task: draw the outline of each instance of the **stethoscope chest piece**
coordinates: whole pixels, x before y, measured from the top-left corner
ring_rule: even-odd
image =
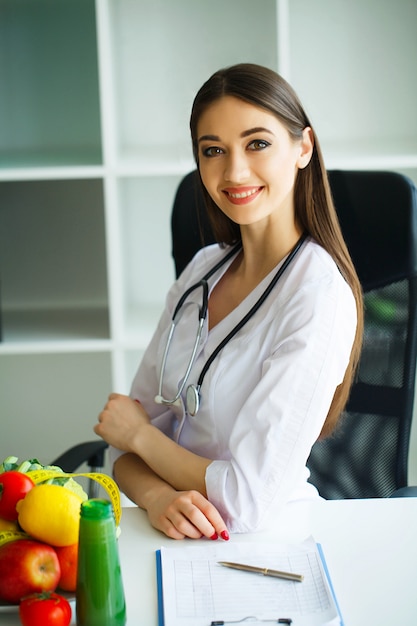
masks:
[[[194,385],[188,385],[186,392],[186,408],[189,415],[194,416],[196,415],[199,409],[200,403],[200,396],[198,388]]]

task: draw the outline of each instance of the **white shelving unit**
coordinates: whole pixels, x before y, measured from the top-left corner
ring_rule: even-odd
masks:
[[[328,167],[402,170],[417,181],[417,89],[415,75],[417,6],[415,0],[314,0],[49,0],[0,0],[0,71],[3,86],[0,93],[0,261],[2,328],[0,347],[0,411],[7,428],[0,439],[0,456],[14,453],[22,457],[35,454],[48,461],[70,444],[93,437],[92,427],[109,391],[127,392],[140,357],[149,340],[174,274],[170,238],[170,214],[175,190],[182,176],[194,167],[187,121],[195,91],[219,67],[243,61],[256,62],[280,71],[294,85],[309,112],[322,143]]]
[[[290,12],[290,53],[291,81],[310,113],[322,144],[328,167],[346,169],[384,169],[404,171],[415,179],[417,168],[417,122],[416,118],[417,92],[414,79],[417,44],[415,34],[417,7],[415,0],[403,0],[393,3],[389,0],[316,0],[310,3],[303,0],[289,0]]]

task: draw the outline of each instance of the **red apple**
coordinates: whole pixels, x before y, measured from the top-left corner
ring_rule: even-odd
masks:
[[[0,599],[11,604],[18,604],[21,598],[34,592],[47,591],[55,591],[61,575],[59,560],[53,547],[46,544],[29,539],[20,539],[0,545]]]

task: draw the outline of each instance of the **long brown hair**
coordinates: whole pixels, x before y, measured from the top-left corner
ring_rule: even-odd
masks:
[[[300,140],[304,129],[308,126],[312,129],[314,144],[312,157],[308,165],[297,173],[294,190],[295,219],[303,230],[307,233],[331,255],[346,281],[351,287],[357,305],[357,327],[349,364],[342,383],[337,387],[320,437],[328,436],[333,431],[346,404],[357,367],[361,350],[363,329],[363,299],[361,286],[343,237],[334,205],[326,171],[319,143],[313,128],[293,88],[277,73],[265,67],[244,63],[221,69],[210,77],[199,90],[194,100],[190,121],[191,134],[194,156],[198,167],[197,126],[202,113],[214,102],[224,96],[233,96],[270,112],[275,115],[285,127],[294,141]],[[217,241],[224,244],[234,244],[240,240],[240,227],[226,216],[217,206],[202,185],[204,195],[211,224]]]

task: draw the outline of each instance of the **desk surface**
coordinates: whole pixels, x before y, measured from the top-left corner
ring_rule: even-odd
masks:
[[[294,508],[292,517],[282,521],[275,533],[233,535],[230,541],[284,541],[301,540],[310,534],[322,545],[346,626],[414,626],[417,622],[417,596],[415,584],[417,573],[417,498],[400,498],[396,499],[370,500],[321,501],[310,505],[303,504]],[[167,538],[150,527],[145,513],[137,508],[127,508],[123,511],[119,544],[126,598],[128,619],[127,626],[157,626],[157,600],[155,570],[155,550],[163,546],[179,545],[176,541]],[[17,626],[19,621],[16,613],[0,613],[0,626]],[[185,547],[195,545],[194,541],[185,539],[182,543]]]

